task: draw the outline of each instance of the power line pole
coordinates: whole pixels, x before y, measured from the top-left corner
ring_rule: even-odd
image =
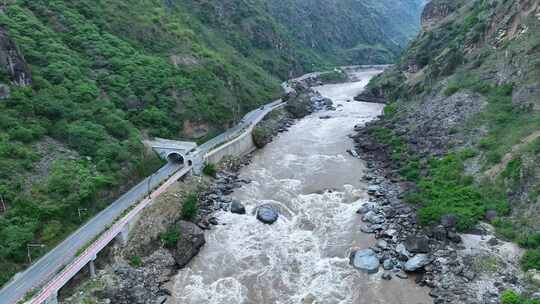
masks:
[[[148,195],[148,199],[152,198],[151,197],[151,181],[154,174],[153,174],[149,177],[148,182],[148,187],[147,185],[148,192],[147,190]]]
[[[86,208],[78,208],[78,215],[81,222],[82,222],[82,213],[88,211],[88,209]]]
[[[31,253],[31,248],[43,248],[46,246],[43,244],[27,244],[27,252],[29,264],[33,263],[32,262]]]

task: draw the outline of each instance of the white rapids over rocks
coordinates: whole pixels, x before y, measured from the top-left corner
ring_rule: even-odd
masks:
[[[307,303],[334,304],[374,304],[379,303],[406,304],[431,303],[427,290],[416,286],[412,280],[382,281],[379,274],[369,276],[349,266],[349,255],[352,248],[366,248],[374,243],[373,237],[360,232],[360,218],[355,212],[367,199],[366,186],[361,180],[365,166],[361,160],[352,157],[345,150],[353,148],[353,141],[346,136],[352,132],[354,125],[374,119],[382,112],[382,105],[356,102],[347,102],[363,89],[370,78],[380,72],[368,70],[358,73],[358,82],[322,86],[315,89],[334,101],[338,111],[319,112],[300,120],[289,131],[278,136],[262,150],[256,152],[250,165],[241,170],[241,177],[254,181],[237,190],[230,196],[243,202],[247,210],[246,216],[219,211],[217,215],[220,224],[207,233],[207,242],[197,257],[174,278],[173,295],[168,303],[189,304],[300,304]],[[266,225],[258,221],[253,214],[256,206],[269,202],[280,207],[280,217],[274,225]],[[331,115],[330,119],[319,119],[323,115]]]

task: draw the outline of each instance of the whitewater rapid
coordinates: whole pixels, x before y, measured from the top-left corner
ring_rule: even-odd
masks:
[[[366,248],[374,243],[372,236],[361,233],[359,229],[361,221],[355,211],[367,200],[366,185],[361,179],[366,165],[360,160],[352,157],[345,150],[353,148],[353,142],[348,136],[356,125],[375,119],[382,111],[383,105],[351,101],[379,71],[367,70],[356,74],[358,82],[316,87],[321,94],[332,99],[337,107],[337,111],[318,112],[301,120],[263,149],[256,152],[250,165],[241,170],[241,177],[254,181],[233,192],[231,197],[242,201],[248,210],[245,216],[220,211],[216,216],[221,224],[206,233],[207,242],[198,256],[174,278],[172,302],[179,304],[229,304],[300,304],[304,303],[339,304],[387,303],[400,304],[431,303],[427,290],[419,287],[411,280],[383,281],[380,277],[382,271],[374,275],[361,273],[349,265],[349,254],[352,248]],[[280,218],[274,225],[266,225],[258,221],[252,211],[264,202],[279,205]],[[330,114],[330,119],[318,118]]]

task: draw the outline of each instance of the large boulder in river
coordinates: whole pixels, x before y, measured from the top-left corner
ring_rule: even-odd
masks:
[[[230,211],[233,213],[238,214],[245,214],[246,212],[245,206],[239,201],[235,200],[234,199],[231,203]]]
[[[406,262],[404,266],[404,270],[408,272],[413,272],[418,270],[430,263],[429,257],[425,254],[418,254],[413,257]]]
[[[278,220],[279,214],[277,208],[269,204],[265,204],[258,207],[256,212],[256,216],[258,220],[266,224],[272,224]]]
[[[378,272],[380,264],[379,260],[377,257],[375,252],[371,249],[365,249],[356,251],[351,254],[350,263],[356,268],[367,273],[372,274]]]
[[[412,253],[428,253],[430,249],[429,246],[429,240],[427,237],[423,236],[415,236],[411,235],[406,238],[404,243],[407,250]]]
[[[173,253],[174,258],[179,267],[183,267],[189,263],[193,257],[194,257],[199,253],[200,249],[205,243],[205,239],[203,230],[193,223],[184,221],[179,221],[176,225],[177,231],[179,231],[179,238],[177,242],[176,247]]]
[[[305,91],[300,93],[294,93],[290,94],[285,107],[287,111],[291,113],[295,118],[302,118],[312,113],[311,102],[311,95]]]

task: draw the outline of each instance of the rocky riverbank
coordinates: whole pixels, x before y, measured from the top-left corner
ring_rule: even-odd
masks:
[[[370,200],[357,211],[365,224],[360,229],[366,233],[374,234],[377,239],[376,245],[368,249],[355,252],[351,255],[351,262],[354,266],[367,272],[377,272],[380,264],[384,272],[382,278],[388,280],[395,278],[402,279],[414,274],[417,284],[431,288],[430,296],[434,298],[434,303],[461,303],[474,304],[499,303],[499,296],[505,290],[521,290],[525,279],[520,273],[519,264],[520,250],[516,245],[502,241],[496,238],[491,227],[486,224],[479,225],[473,234],[458,234],[456,230],[456,218],[451,215],[443,216],[439,225],[432,227],[421,227],[417,222],[416,207],[402,201],[405,192],[414,190],[412,184],[402,181],[388,154],[387,147],[372,139],[364,126],[356,126],[357,133],[354,137],[358,154],[368,163],[368,172],[363,178],[369,185]]]
[[[239,159],[228,159],[221,164],[215,178],[201,177],[190,177],[174,185],[143,212],[141,218],[132,232],[126,247],[115,243],[97,259],[97,277],[83,281],[79,286],[73,287],[61,294],[61,303],[85,303],[89,300],[93,303],[144,304],[165,303],[171,294],[170,279],[195,256],[205,243],[204,231],[220,224],[213,215],[218,209],[242,213],[242,206],[226,197],[235,189],[250,181],[238,178],[238,170],[249,163],[249,156]],[[196,214],[190,219],[186,218],[184,206],[194,193],[198,193],[198,205]]]

